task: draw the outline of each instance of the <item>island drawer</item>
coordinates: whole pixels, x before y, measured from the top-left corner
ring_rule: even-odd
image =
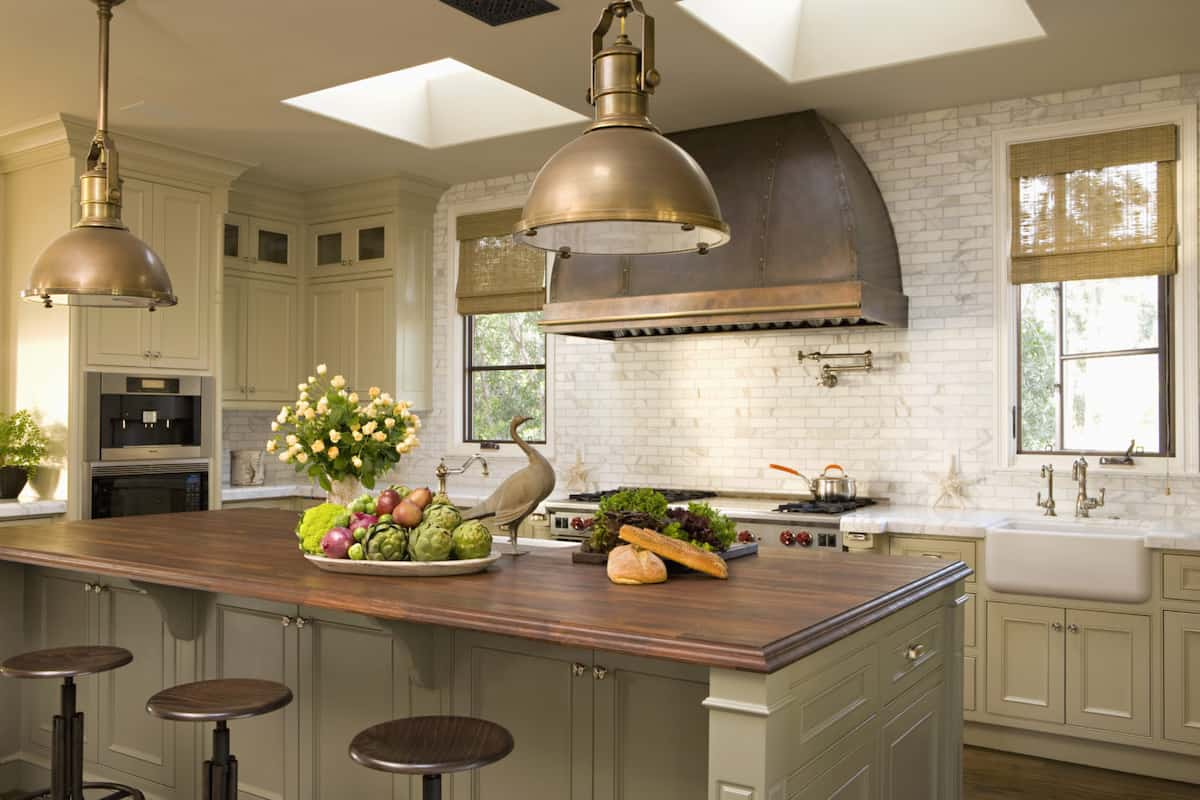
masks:
[[[965,580],[969,584],[975,583],[976,551],[975,540],[963,539],[943,539],[920,536],[889,536],[889,554],[896,556],[923,557],[951,561],[963,560],[974,572]]]
[[[914,621],[885,639],[880,646],[880,670],[883,700],[885,704],[940,667],[944,661],[945,637],[944,622],[946,613],[941,609],[937,609]]]
[[[871,646],[854,653],[814,674],[808,673],[790,687],[791,700],[787,707],[788,721],[787,728],[792,732],[790,752],[796,764],[805,765],[834,750],[862,724],[873,717],[880,707],[877,649]]]
[[[1163,598],[1168,599],[1195,601],[1200,602],[1200,556],[1163,554]]]

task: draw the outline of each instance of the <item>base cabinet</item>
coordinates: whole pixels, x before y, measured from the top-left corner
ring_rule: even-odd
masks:
[[[1178,742],[1200,745],[1200,613],[1165,611],[1164,616],[1164,697],[1168,698],[1164,708],[1165,738]]]
[[[882,800],[910,800],[917,798],[932,800],[944,797],[944,711],[945,686],[940,681],[926,689],[913,692],[916,696],[911,702],[899,703],[891,718],[883,724],[879,765],[882,776]]]

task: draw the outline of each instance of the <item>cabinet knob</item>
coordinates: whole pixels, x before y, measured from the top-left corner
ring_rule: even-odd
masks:
[[[103,585],[98,584],[94,584],[92,588],[95,594],[100,594],[108,590],[108,587]]]
[[[293,619],[289,616],[283,616],[281,619],[281,623],[284,628],[289,627],[292,623]]]
[[[162,355],[161,351],[155,351],[154,356],[155,359],[158,359],[162,357]]]
[[[1079,626],[1076,624],[1070,624],[1067,626],[1067,630],[1072,633],[1079,633]]]
[[[148,350],[144,350],[144,357],[148,359],[152,357],[152,351]]]
[[[296,623],[296,627],[299,629],[303,629],[308,622],[305,618],[298,616],[295,621]]]
[[[583,664],[578,662],[574,662],[571,666],[573,676],[577,677],[581,677],[585,674],[586,670],[586,666]]]
[[[1051,628],[1056,631],[1062,631],[1063,627],[1062,623],[1058,622],[1054,622],[1051,624]]]
[[[249,393],[252,394],[256,393],[256,387],[250,385],[249,389]]]
[[[593,675],[596,680],[605,680],[607,676],[608,672],[608,668],[601,666],[594,666],[593,669]]]
[[[926,651],[926,645],[919,643],[915,644],[909,645],[905,653],[906,660],[913,662],[917,661]]]
[[[93,585],[90,583],[83,583],[83,590],[85,593],[89,593],[92,591]]]

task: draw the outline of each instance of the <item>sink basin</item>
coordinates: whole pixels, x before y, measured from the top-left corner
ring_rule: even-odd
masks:
[[[1103,601],[1138,603],[1148,599],[1151,589],[1151,553],[1142,543],[1148,528],[1145,522],[1121,520],[1065,520],[1043,519],[1034,521],[1010,521],[988,529],[985,541],[985,571],[987,584],[995,591]]]

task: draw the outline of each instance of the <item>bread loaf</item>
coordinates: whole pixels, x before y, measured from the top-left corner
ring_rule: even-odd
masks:
[[[619,537],[623,540],[670,560],[717,578],[728,579],[728,568],[726,562],[720,557],[684,541],[665,536],[657,532],[626,525],[620,529]]]
[[[607,575],[613,583],[633,585],[665,582],[667,578],[666,566],[654,553],[629,545],[615,547],[609,554],[607,564]]]

